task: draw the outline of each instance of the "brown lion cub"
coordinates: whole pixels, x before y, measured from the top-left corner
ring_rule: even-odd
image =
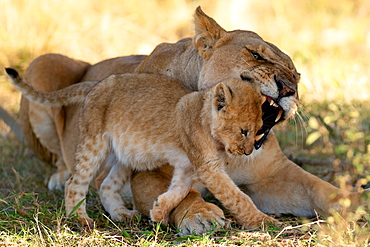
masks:
[[[257,132],[262,126],[262,111],[261,106],[264,100],[252,79],[248,82],[240,80],[229,80],[217,84],[213,87],[196,92],[191,92],[180,83],[163,76],[152,74],[127,74],[113,75],[99,82],[83,82],[52,93],[45,93],[35,90],[23,81],[15,70],[7,69],[9,77],[28,99],[41,104],[64,105],[78,102],[85,98],[79,123],[80,131],[79,143],[76,155],[76,168],[66,185],[66,214],[70,214],[78,204],[83,202],[76,210],[81,223],[90,225],[94,222],[88,217],[85,208],[85,199],[91,179],[105,159],[112,154],[120,162],[112,168],[115,174],[131,174],[131,170],[151,170],[167,163],[174,165],[174,174],[167,192],[159,196],[150,212],[152,220],[167,223],[170,211],[188,194],[195,179],[203,183],[230,211],[242,226],[251,228],[265,221],[276,221],[263,213],[254,214],[257,210],[248,196],[242,193],[226,173],[224,158],[229,155],[248,155],[252,153]],[[122,210],[129,214],[129,210],[122,206]]]

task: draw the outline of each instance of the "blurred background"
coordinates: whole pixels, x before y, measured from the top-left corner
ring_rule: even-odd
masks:
[[[351,181],[369,175],[370,153],[370,27],[370,1],[366,0],[275,0],[271,1],[249,0],[148,0],[144,1],[134,0],[47,0],[0,0],[0,104],[16,115],[19,108],[19,94],[7,81],[3,68],[9,66],[17,68],[23,73],[33,59],[45,53],[58,53],[93,63],[112,57],[134,54],[149,54],[160,42],[175,42],[179,39],[193,35],[192,15],[196,7],[200,5],[206,14],[212,17],[227,30],[239,29],[252,30],[266,40],[276,45],[291,57],[302,76],[300,87],[301,108],[299,116],[288,123],[277,128],[277,133],[283,149],[287,155],[324,159],[330,164],[321,169],[325,174],[342,173],[349,174]],[[4,138],[9,135],[9,129],[0,122],[0,137]],[[310,166],[308,170],[316,171],[316,166]]]

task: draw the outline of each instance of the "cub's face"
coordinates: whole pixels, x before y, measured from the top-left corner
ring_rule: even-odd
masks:
[[[212,86],[210,83],[216,83],[230,78],[235,79],[243,80],[247,82],[252,78],[259,84],[261,94],[266,96],[267,101],[262,105],[263,115],[263,125],[257,133],[263,137],[258,141],[256,141],[256,149],[260,147],[272,127],[276,124],[286,119],[293,117],[297,110],[298,100],[298,83],[300,76],[296,70],[290,58],[275,46],[262,40],[257,34],[249,31],[239,31],[228,32],[223,39],[220,39],[211,50],[204,53],[204,63],[200,75],[197,87],[202,89]]]
[[[248,155],[253,152],[256,135],[258,131],[262,126],[262,109],[261,111],[262,97],[256,88],[250,84],[239,80],[230,80],[223,83],[219,86],[221,83],[216,85],[214,92],[214,99],[212,111],[212,126],[211,128],[212,134],[222,145],[226,153],[233,155]]]

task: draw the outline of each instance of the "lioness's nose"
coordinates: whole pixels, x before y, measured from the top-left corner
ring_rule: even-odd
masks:
[[[279,98],[286,97],[293,95],[296,93],[296,90],[290,87],[283,79],[279,78],[276,76],[274,76],[275,81],[279,92]]]

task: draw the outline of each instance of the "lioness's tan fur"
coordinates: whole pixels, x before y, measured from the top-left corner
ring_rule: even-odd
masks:
[[[253,32],[240,30],[229,32],[226,40],[225,30],[198,9],[195,15],[196,36],[198,41],[194,43],[193,39],[185,39],[175,44],[160,44],[148,57],[142,56],[123,57],[105,61],[93,66],[56,54],[47,54],[38,58],[31,63],[26,73],[26,79],[33,86],[44,91],[51,85],[58,89],[78,82],[99,80],[111,74],[133,72],[134,70],[162,74],[180,81],[190,89],[194,90],[208,86],[203,84],[207,81],[215,82],[230,78],[240,78],[245,70],[251,71],[261,85],[261,92],[276,99],[279,97],[279,90],[274,79],[274,75],[287,78],[289,85],[296,90],[299,77],[290,58],[274,45],[263,40]],[[330,208],[338,208],[338,200],[342,197],[339,189],[315,176],[306,172],[288,159],[281,151],[275,136],[272,131],[261,148],[249,157],[235,159],[226,166],[227,172],[236,184],[241,185],[259,209],[272,214],[293,214],[299,216],[314,216],[316,212],[328,216]],[[36,118],[30,111],[27,101],[23,97],[20,116],[23,126],[23,130],[31,148],[48,163],[55,154],[52,150],[62,154],[57,160],[62,160],[66,165],[64,170],[72,171],[74,154],[78,136],[77,119],[80,105],[71,106],[64,109],[54,108],[49,111],[47,107],[39,107],[38,112],[44,118]],[[171,212],[170,220],[185,233],[201,233],[210,229],[209,220],[215,220],[221,224],[225,222],[224,214],[216,205],[205,202],[197,192],[193,191]],[[165,165],[152,171],[135,173],[131,186],[137,210],[147,216],[155,199],[166,190],[172,175],[171,166]],[[282,98],[279,103],[286,112],[285,116],[290,116],[296,111],[298,91],[296,95]],[[48,188],[61,187],[62,181],[54,181],[53,176]],[[259,60],[249,54],[251,50],[268,59],[267,61]],[[358,203],[358,194],[354,193],[350,196],[354,204]],[[104,179],[107,170],[98,179],[100,184]],[[37,133],[41,128],[46,129],[45,133]],[[58,122],[65,123],[61,129]]]

